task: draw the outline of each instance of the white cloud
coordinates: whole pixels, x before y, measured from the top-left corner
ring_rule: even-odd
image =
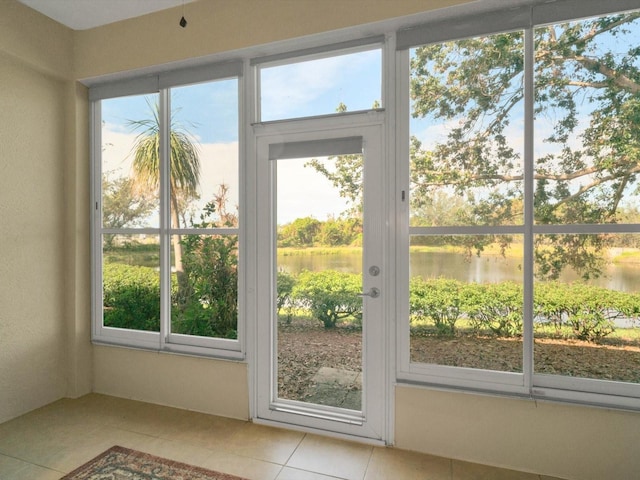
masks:
[[[294,159],[278,161],[278,219],[279,223],[288,223],[296,218],[310,216],[323,221],[329,216],[337,216],[347,208],[345,199],[340,197],[338,191],[326,178],[309,167],[305,167],[305,159]],[[200,199],[195,206],[197,210],[194,219],[199,220],[199,212],[213,197],[218,191],[219,185],[223,183],[228,186],[229,209],[233,210],[239,204],[239,165],[238,142],[230,143],[212,143],[199,145],[201,168],[201,174],[199,191]],[[131,133],[121,133],[105,128],[102,133],[103,147],[103,171],[111,173],[112,178],[131,175],[132,149],[136,135]]]
[[[135,142],[137,135],[132,133],[124,133],[116,131],[110,127],[102,129],[102,168],[103,172],[116,172],[123,176],[129,175],[131,170],[132,158],[132,148]]]
[[[346,200],[339,196],[338,190],[322,175],[310,167],[305,167],[306,159],[278,160],[278,224],[288,223],[297,218],[312,217],[322,221],[331,216],[337,217],[348,208]]]

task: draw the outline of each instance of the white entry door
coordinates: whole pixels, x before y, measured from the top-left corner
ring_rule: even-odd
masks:
[[[384,349],[385,269],[383,260],[385,211],[383,196],[382,127],[374,112],[344,119],[307,120],[256,127],[258,215],[257,342],[255,417],[259,420],[275,422],[385,441],[385,353]]]

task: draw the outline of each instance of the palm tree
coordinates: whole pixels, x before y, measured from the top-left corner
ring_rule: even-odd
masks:
[[[180,228],[180,217],[185,201],[197,197],[197,189],[200,177],[200,162],[197,144],[193,136],[179,125],[172,121],[170,128],[170,185],[171,227],[175,229]],[[133,132],[139,132],[132,149],[133,153],[133,171],[135,184],[142,191],[158,191],[160,179],[160,115],[158,102],[153,105],[148,102],[153,118],[128,122]],[[173,235],[174,259],[176,272],[182,272],[182,252],[180,235]]]

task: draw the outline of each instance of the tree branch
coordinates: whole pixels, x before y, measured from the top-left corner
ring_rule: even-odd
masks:
[[[610,85],[606,82],[593,82],[579,81],[571,80],[567,82],[567,85],[572,86],[574,86],[582,88],[595,88],[599,89],[602,88],[606,88]]]
[[[577,56],[573,57],[564,57],[564,61],[570,59],[575,61],[591,71],[596,71],[599,73],[612,80],[614,84],[634,94],[640,93],[640,86],[628,77],[592,58],[584,56]]]
[[[597,23],[594,22],[593,27],[589,32],[589,33],[582,37],[571,42],[567,43],[567,45],[571,45],[575,44],[579,42],[585,42],[591,40],[597,36],[601,34],[612,30],[616,28],[621,25],[632,22],[634,20],[640,17],[640,13],[635,13],[623,16],[619,21],[608,24],[605,28],[599,29],[596,28]]]

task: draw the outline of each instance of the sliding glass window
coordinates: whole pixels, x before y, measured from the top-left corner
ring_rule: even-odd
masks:
[[[406,49],[401,56],[407,69],[405,105],[409,135],[408,164],[402,169],[408,191],[405,251],[400,261],[409,275],[402,305],[400,376],[408,380],[527,394],[531,392],[597,403],[630,405],[640,394],[640,319],[638,226],[640,135],[640,12],[630,12],[548,24],[539,27],[494,34],[482,34],[458,40],[436,41]],[[399,35],[399,42],[409,42],[417,32]]]
[[[239,338],[240,167],[239,156],[239,76],[159,88],[164,83],[173,83],[174,74],[166,80],[159,76],[157,92],[95,99],[94,105],[94,133],[101,143],[94,145],[94,195],[95,199],[94,246],[96,291],[94,295],[94,340],[150,348],[237,357],[241,349]],[[110,89],[97,89],[97,96]]]

